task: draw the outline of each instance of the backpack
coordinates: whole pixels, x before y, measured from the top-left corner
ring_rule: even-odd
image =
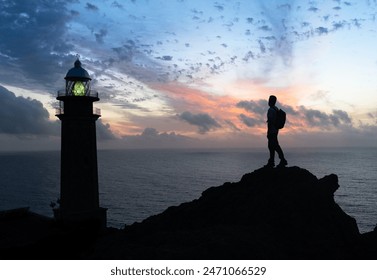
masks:
[[[275,122],[276,128],[281,129],[284,127],[286,120],[286,112],[281,109],[277,109],[276,112],[276,120]]]

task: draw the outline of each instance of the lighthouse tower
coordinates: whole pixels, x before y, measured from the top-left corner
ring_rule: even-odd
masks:
[[[106,209],[99,207],[98,175],[96,135],[96,122],[101,113],[99,109],[93,108],[93,103],[99,101],[98,92],[92,90],[90,85],[91,79],[87,71],[81,67],[81,62],[77,58],[73,68],[68,71],[65,77],[66,83],[65,90],[59,91],[57,98],[60,102],[60,107],[57,112],[56,116],[61,120],[61,171],[60,194],[60,208],[55,211],[55,218],[60,222],[69,224],[76,223],[85,223],[96,224],[102,227],[106,227]]]

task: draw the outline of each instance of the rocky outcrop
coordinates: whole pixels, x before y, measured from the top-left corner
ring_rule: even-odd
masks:
[[[377,231],[360,234],[355,220],[344,212],[334,200],[334,193],[339,188],[337,175],[331,174],[319,180],[307,170],[296,167],[278,169],[261,168],[243,176],[238,183],[226,183],[221,186],[209,188],[196,200],[171,207],[162,213],[148,218],[142,222],[127,226],[122,230],[109,228],[99,232],[97,227],[81,224],[68,227],[57,223],[53,220],[33,214],[24,209],[3,213],[0,217],[0,259],[7,259],[377,259]]]
[[[241,181],[236,183],[226,183],[221,186],[207,189],[199,199],[169,208],[162,213],[130,226],[126,226],[124,230],[101,239],[91,257],[109,259],[353,259],[366,258],[365,248],[371,248],[370,244],[377,240],[372,236],[368,236],[369,240],[363,239],[359,233],[356,221],[344,212],[334,200],[334,193],[338,188],[338,178],[334,173],[319,180],[307,170],[296,167],[277,169],[262,168],[242,177]],[[373,252],[369,250],[368,257],[372,256]]]

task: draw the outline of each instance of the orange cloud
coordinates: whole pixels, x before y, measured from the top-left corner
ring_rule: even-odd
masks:
[[[236,130],[238,128],[257,134],[264,133],[265,127],[265,122],[261,120],[261,116],[249,112],[245,112],[245,109],[236,106],[240,101],[247,100],[266,100],[266,112],[267,110],[267,100],[269,95],[276,94],[281,102],[286,105],[292,104],[296,105],[298,101],[297,92],[302,92],[304,87],[275,88],[266,86],[262,84],[254,83],[250,81],[239,81],[233,84],[233,89],[225,88],[224,91],[228,94],[220,95],[216,94],[182,84],[175,83],[155,84],[150,87],[164,94],[170,106],[179,114],[186,111],[193,113],[207,113],[222,125],[222,128],[217,131],[225,133]],[[251,117],[259,117],[259,124],[251,128],[246,126],[240,118],[240,114],[247,114]],[[286,131],[288,133],[289,127]]]
[[[243,112],[243,110],[235,106],[240,100],[240,99],[227,95],[217,95],[183,85],[184,84],[170,83],[167,84],[157,84],[153,85],[153,88],[165,94],[165,97],[168,101],[169,105],[173,107],[178,114],[188,111],[192,113],[206,113],[217,120],[222,125],[225,120],[233,122],[235,124],[240,124],[238,116]]]
[[[299,85],[291,86],[287,87],[279,86],[270,86],[265,83],[265,81],[245,80],[238,80],[234,82],[227,85],[224,89],[225,93],[232,96],[236,96],[240,99],[245,100],[258,100],[260,99],[267,100],[270,95],[276,95],[278,98],[278,103],[280,100],[284,104],[290,105],[299,103],[300,97],[298,93],[305,92],[309,90],[307,86]]]

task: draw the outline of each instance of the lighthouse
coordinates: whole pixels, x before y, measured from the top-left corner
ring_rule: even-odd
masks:
[[[60,190],[60,207],[54,212],[56,220],[65,224],[93,224],[102,227],[106,227],[106,209],[99,206],[99,196],[97,154],[96,133],[96,122],[101,115],[100,110],[93,107],[93,103],[99,101],[98,92],[91,89],[91,79],[87,71],[82,67],[79,58],[74,62],[74,67],[68,71],[65,77],[65,90],[58,91],[57,99],[60,105],[56,115],[61,120],[61,167]]]

